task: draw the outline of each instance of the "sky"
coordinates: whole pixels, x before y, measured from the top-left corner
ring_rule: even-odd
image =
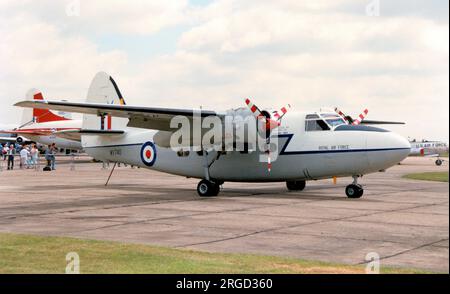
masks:
[[[279,108],[289,103],[295,111],[313,111],[337,106],[348,114],[357,115],[365,108],[369,109],[368,119],[406,121],[406,126],[392,126],[388,128],[410,138],[449,141],[449,0],[322,0],[310,1],[288,0],[184,0],[170,1],[132,0],[128,1],[110,0],[0,0],[0,124],[20,123],[22,110],[11,105],[23,99],[29,88],[40,88],[46,99],[84,102],[91,79],[99,71],[106,71],[116,80],[128,104],[150,106],[223,110],[244,106],[244,98],[250,97],[261,108]]]

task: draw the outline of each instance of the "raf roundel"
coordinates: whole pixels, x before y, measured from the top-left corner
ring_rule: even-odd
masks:
[[[142,145],[140,153],[141,159],[143,163],[147,166],[153,166],[156,160],[156,155],[157,157],[155,145],[151,142],[146,142],[146,143]]]

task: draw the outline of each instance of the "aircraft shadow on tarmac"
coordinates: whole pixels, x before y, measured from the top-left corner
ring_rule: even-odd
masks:
[[[55,191],[52,193],[58,193],[58,191],[73,190],[82,190],[87,191],[88,197],[92,197],[93,191],[97,190],[116,191],[116,193],[108,193],[108,198],[115,197],[123,199],[133,195],[133,198],[147,199],[149,201],[154,201],[163,200],[167,201],[174,200],[208,200],[243,197],[275,199],[322,200],[353,201],[349,199],[344,195],[340,195],[337,191],[337,195],[324,195],[325,191],[330,194],[330,188],[340,188],[340,186],[329,185],[321,186],[311,186],[300,192],[293,192],[284,190],[284,187],[276,188],[249,188],[245,189],[241,188],[227,187],[221,190],[221,195],[216,197],[199,197],[194,188],[176,187],[166,187],[146,185],[126,184],[110,184],[106,186],[102,184],[86,185],[41,185],[32,187],[34,191]],[[361,198],[354,201],[377,201],[373,199]],[[27,186],[27,190],[31,187]]]

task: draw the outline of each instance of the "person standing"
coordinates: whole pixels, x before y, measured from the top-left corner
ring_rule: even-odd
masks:
[[[15,148],[13,144],[12,143],[8,149],[7,153],[8,161],[7,166],[7,170],[13,170],[14,166],[14,157],[16,152]]]
[[[46,149],[45,152],[45,160],[47,160],[47,166],[51,168],[52,170],[56,170],[55,166],[56,162],[56,153],[58,150],[55,143],[51,144],[53,145],[48,145],[47,151]]]
[[[51,149],[51,145],[48,145],[45,151],[45,159],[47,162],[47,166],[45,166],[51,168],[51,154],[52,156]]]
[[[9,149],[8,147],[8,143],[5,143],[2,149],[2,154],[3,160],[6,160],[7,158],[7,153]]]
[[[34,169],[38,169],[39,157],[39,151],[37,147],[36,148],[36,144],[32,144],[32,147],[30,152],[31,160],[31,164]]]
[[[28,164],[28,160],[30,153],[27,145],[24,145],[21,150],[20,153],[20,168],[23,169],[26,167],[27,168],[29,168]]]

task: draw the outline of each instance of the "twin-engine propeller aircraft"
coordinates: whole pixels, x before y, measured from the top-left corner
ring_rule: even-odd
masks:
[[[250,101],[246,100],[247,107],[220,112],[207,110],[175,109],[125,105],[124,99],[113,79],[105,73],[98,73],[92,82],[88,91],[86,103],[51,101],[21,101],[16,106],[84,113],[82,128],[78,130],[57,132],[61,135],[77,134],[81,136],[82,148],[96,159],[112,162],[122,162],[168,173],[201,179],[196,189],[200,196],[217,196],[221,185],[226,181],[243,182],[274,182],[285,181],[289,190],[304,190],[306,181],[338,177],[352,176],[354,181],[344,189],[349,198],[360,198],[363,194],[363,187],[356,182],[363,175],[384,170],[402,161],[410,153],[410,144],[406,139],[387,130],[365,125],[390,122],[367,121],[360,117],[357,125],[352,118],[332,111],[324,112],[295,112],[286,107],[274,112],[260,109]],[[253,145],[255,136],[263,138],[262,144]],[[245,129],[249,131],[242,136],[237,134]],[[215,129],[214,136],[207,137]],[[226,125],[217,127],[217,122]],[[200,130],[196,129],[196,123],[200,125]],[[249,118],[250,124],[243,124]]]
[[[81,128],[81,120],[73,120],[57,114],[45,109],[33,109],[29,111],[26,109],[23,113],[21,125],[19,127],[7,130],[0,130],[0,133],[16,135],[7,142],[15,141],[20,144],[32,141],[44,145],[49,145],[55,143],[58,148],[77,150],[81,150],[81,138],[63,138],[56,135],[56,132],[66,130],[77,130]],[[28,101],[43,101],[44,99],[42,93],[36,89],[32,89],[27,92],[26,96]]]

